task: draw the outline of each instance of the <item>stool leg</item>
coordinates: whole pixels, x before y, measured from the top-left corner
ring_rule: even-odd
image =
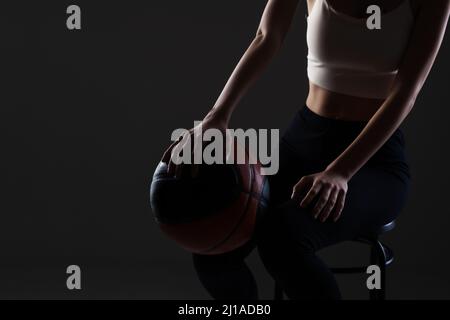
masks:
[[[280,301],[278,300],[283,300],[283,290],[281,286],[278,282],[275,282],[274,296],[274,300]]]
[[[380,269],[381,275],[380,273],[381,279],[381,289],[370,290],[370,300],[385,300],[386,296],[386,253],[383,246],[379,240],[377,239],[372,242],[371,250],[371,254],[370,261],[371,265],[378,265]]]

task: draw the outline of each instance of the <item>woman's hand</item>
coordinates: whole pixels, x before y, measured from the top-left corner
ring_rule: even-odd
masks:
[[[201,135],[208,129],[217,129],[224,133],[225,133],[228,126],[228,121],[223,117],[211,111],[198,125],[184,134],[167,149],[162,158],[162,162],[168,163],[168,174],[177,177],[181,176],[183,168],[183,164],[175,164],[173,159],[181,157],[180,153],[187,148],[187,143],[191,148],[191,159],[194,159],[194,152],[196,151],[194,147],[194,141],[202,141],[201,150],[197,150],[198,152],[202,152],[204,146]],[[191,162],[191,174],[194,178],[198,172],[198,166]]]
[[[321,222],[325,222],[329,217],[335,222],[340,218],[345,202],[346,195],[348,187],[348,180],[344,176],[334,172],[326,170],[318,173],[302,177],[298,183],[293,187],[293,193],[291,198],[299,202],[301,207],[305,208],[312,203],[313,199],[317,199],[316,203],[312,209],[312,213],[315,219],[320,219]]]

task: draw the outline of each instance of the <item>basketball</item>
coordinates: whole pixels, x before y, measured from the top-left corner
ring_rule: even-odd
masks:
[[[266,177],[260,174],[261,164],[225,164],[199,165],[198,173],[195,177],[185,174],[180,178],[169,176],[167,172],[168,164],[160,161],[153,176],[150,191],[150,201],[155,220],[164,234],[175,241],[178,245],[192,253],[212,255],[224,253],[234,250],[248,242],[252,238],[257,222],[268,208],[269,185]]]

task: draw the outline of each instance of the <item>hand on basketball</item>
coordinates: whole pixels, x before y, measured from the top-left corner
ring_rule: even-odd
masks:
[[[168,174],[180,178],[183,170],[183,163],[179,161],[183,150],[189,150],[185,147],[191,146],[191,159],[194,159],[194,143],[195,139],[200,139],[197,141],[202,141],[201,137],[196,137],[203,134],[203,132],[209,129],[218,129],[224,133],[227,127],[227,123],[218,117],[207,116],[201,123],[184,134],[167,149],[163,156],[161,161],[168,164]],[[198,165],[194,165],[193,160],[190,166],[191,172],[191,176],[195,177],[198,172]],[[199,148],[204,146],[196,146]]]
[[[323,222],[330,218],[335,222],[340,218],[345,202],[346,195],[348,187],[348,183],[347,179],[338,174],[326,170],[318,173],[302,177],[298,183],[294,186],[293,190],[292,199],[299,201],[301,207],[306,208],[316,199],[315,205],[312,208],[312,213],[315,219],[318,219]]]

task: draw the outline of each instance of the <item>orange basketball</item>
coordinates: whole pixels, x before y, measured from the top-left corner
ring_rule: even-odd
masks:
[[[257,221],[268,207],[269,186],[266,177],[260,174],[261,164],[228,164],[200,165],[197,177],[191,177],[188,173],[180,178],[176,178],[167,174],[167,163],[160,162],[154,174],[150,190],[150,200],[155,219],[164,233],[185,249],[193,253],[214,255],[231,251],[247,243],[253,235]]]

